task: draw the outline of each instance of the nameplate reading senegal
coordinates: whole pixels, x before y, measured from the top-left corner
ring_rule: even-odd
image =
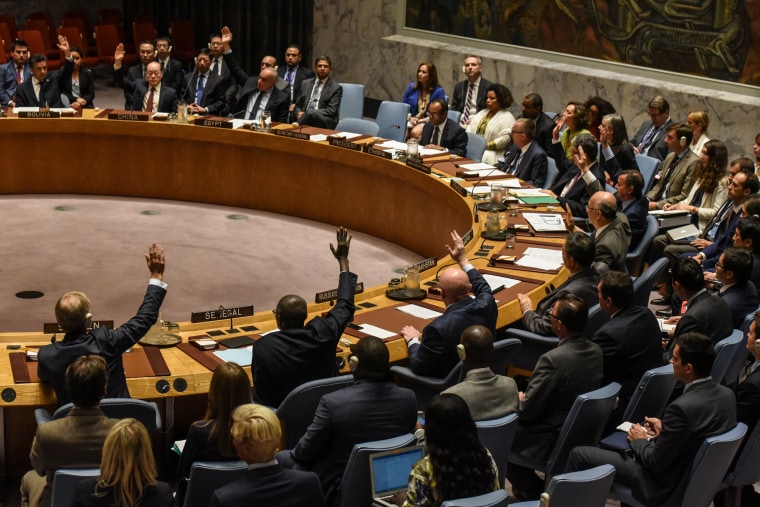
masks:
[[[194,120],[194,125],[216,128],[232,129],[233,123],[227,119],[220,117],[201,117]]]
[[[196,323],[227,319],[251,316],[254,314],[254,308],[252,304],[251,306],[224,308],[218,308],[214,310],[195,312],[191,312],[191,322]]]
[[[331,137],[327,139],[329,140],[329,145],[348,149],[356,151],[362,151],[362,146],[358,144],[350,142],[341,138],[337,138]]]
[[[324,303],[332,300],[336,300],[338,296],[338,288],[318,293],[316,293],[315,299],[315,303]],[[364,287],[363,282],[358,282],[354,289],[355,294],[364,293]]]
[[[286,130],[274,129],[275,135],[294,138],[304,140],[309,140],[311,135],[299,131],[291,130]]]
[[[467,197],[468,193],[467,189],[460,184],[456,181],[452,179],[451,181],[450,179],[450,187],[456,191],[463,197]]]
[[[122,111],[116,111],[108,113],[108,119],[111,120],[134,121],[143,121],[147,122],[150,118],[150,113],[142,112],[134,111],[136,112]]]
[[[88,331],[90,330],[97,329],[102,327],[108,329],[113,329],[114,325],[114,320],[98,320],[96,321],[92,321]],[[48,334],[63,333],[64,331],[59,327],[58,323],[43,323],[43,333]]]
[[[390,160],[392,159],[392,153],[381,150],[376,149],[368,145],[364,145],[364,149],[365,153],[382,158]]]
[[[437,257],[432,257],[423,260],[411,266],[416,267],[419,272],[423,272],[424,271],[432,268],[437,265]]]
[[[424,164],[415,160],[409,159],[407,159],[406,164],[407,166],[415,169],[424,173],[429,174],[431,173],[431,167]]]
[[[17,113],[19,118],[60,118],[61,115],[60,112],[54,111],[21,111]]]

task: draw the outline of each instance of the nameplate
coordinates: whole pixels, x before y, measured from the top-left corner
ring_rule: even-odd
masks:
[[[437,257],[432,257],[423,260],[411,266],[415,267],[420,272],[430,269],[437,266]]]
[[[391,152],[388,152],[381,150],[376,149],[368,145],[364,145],[364,152],[374,156],[390,160],[392,160],[393,156]]]
[[[450,179],[450,187],[460,194],[463,198],[468,196],[468,192],[466,188],[456,181],[452,179],[451,181]]]
[[[424,164],[418,161],[410,159],[407,159],[406,164],[409,167],[413,168],[426,174],[431,174],[431,167],[427,166]]]
[[[19,118],[60,118],[61,116],[60,112],[54,111],[21,111],[17,113]]]
[[[249,306],[225,308],[218,308],[214,310],[195,312],[191,312],[191,323],[196,323],[235,318],[251,316],[254,314],[254,309],[253,304]]]
[[[467,245],[473,239],[474,235],[473,231],[471,228],[466,234],[462,236],[462,238],[464,245]]]
[[[131,112],[123,111],[121,112],[111,112],[107,115],[109,120],[137,121],[149,121],[151,113],[141,112]]]
[[[285,130],[275,129],[274,131],[275,135],[293,138],[304,140],[309,140],[311,135],[299,131],[289,130]]]
[[[201,117],[194,120],[194,125],[216,128],[232,129],[233,124],[230,120],[219,117]]]
[[[114,325],[114,320],[98,320],[96,321],[92,321],[88,331],[100,328],[113,329]],[[43,334],[50,334],[63,333],[64,331],[60,328],[58,323],[43,323]]]
[[[324,303],[332,300],[336,300],[338,296],[338,288],[322,292],[316,293],[315,299],[315,303]],[[363,282],[359,282],[355,285],[354,292],[355,294],[359,294],[364,292],[364,287]]]
[[[362,145],[350,142],[342,138],[328,137],[329,145],[348,149],[356,151],[362,151]]]

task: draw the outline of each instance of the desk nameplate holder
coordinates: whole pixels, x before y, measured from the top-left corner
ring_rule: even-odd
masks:
[[[330,290],[316,293],[315,298],[315,303],[319,304],[320,303],[331,302],[337,300],[338,294],[338,289],[336,288]],[[364,286],[363,282],[358,282],[354,288],[354,294],[360,294],[364,292]]]
[[[428,166],[421,162],[417,160],[407,157],[406,163],[407,167],[415,169],[423,173],[427,174],[431,174],[432,170],[432,166]]]
[[[463,197],[467,197],[469,192],[468,192],[466,188],[464,187],[459,183],[453,179],[451,180],[450,181],[450,187],[460,194]]]
[[[274,133],[275,135],[305,140],[310,140],[310,135],[299,131],[291,130],[274,129]]]
[[[330,146],[334,146],[352,150],[355,151],[362,151],[362,145],[355,143],[350,142],[343,138],[333,137],[328,137],[328,141]]]
[[[368,145],[364,145],[364,152],[369,154],[375,156],[389,160],[393,159],[392,153],[381,150],[376,149]]]
[[[113,111],[108,113],[108,120],[136,121],[145,122],[149,121],[151,114],[146,112],[136,111]]]
[[[102,327],[109,329],[114,329],[114,320],[93,320],[88,328],[88,331]],[[43,334],[51,334],[64,333],[63,329],[60,328],[58,323],[43,323]]]
[[[225,308],[224,306],[220,305],[217,309],[191,313],[191,323],[200,323],[226,319],[230,319],[230,327],[226,332],[230,334],[237,333],[240,331],[233,327],[233,319],[239,317],[254,316],[254,309],[253,305],[248,306]]]
[[[207,116],[201,116],[203,117],[196,118],[193,123],[194,125],[201,126],[217,128],[232,129],[233,125],[229,119],[221,117]]]
[[[62,116],[60,112],[56,111],[46,111],[41,110],[39,111],[21,111],[17,113],[18,118],[24,118],[28,119],[33,118],[59,118]]]

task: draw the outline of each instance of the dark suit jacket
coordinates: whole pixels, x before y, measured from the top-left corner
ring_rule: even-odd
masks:
[[[295,118],[299,112],[305,112],[300,122],[300,124],[329,129],[334,129],[338,122],[339,111],[343,90],[339,83],[331,77],[329,75],[323,87],[318,103],[318,110],[306,112],[311,96],[316,78],[304,79],[301,86],[301,92],[296,102],[292,117]]]
[[[208,109],[208,114],[219,116],[225,116],[227,112],[226,92],[227,88],[227,84],[225,80],[217,74],[214,74],[209,71],[207,78],[204,83],[203,93],[199,105]],[[198,72],[194,71],[184,77],[184,82],[181,89],[181,95],[178,99],[189,104],[196,103],[196,95],[199,76]]]
[[[689,148],[681,157],[673,170],[674,171],[669,180],[664,199],[659,199],[663,190],[662,185],[666,172],[676,155],[673,152],[669,153],[663,162],[659,176],[655,181],[651,190],[647,193],[647,197],[651,200],[657,200],[658,208],[662,209],[665,203],[673,204],[686,198],[690,191],[692,179],[689,177],[693,170],[701,164],[700,159]]]
[[[542,355],[538,361],[526,389],[524,399],[520,404],[518,429],[513,444],[512,451],[532,460],[540,462],[546,460],[561,427],[573,403],[578,395],[599,388],[602,379],[603,371],[602,351],[599,346],[591,342],[582,335],[574,335],[566,338],[555,348]]]
[[[675,328],[673,338],[688,332],[697,332],[707,335],[715,343],[729,336],[733,328],[733,323],[726,317],[732,313],[723,299],[705,290],[694,297],[687,307],[686,312],[682,315]],[[664,356],[666,361],[670,359],[675,341],[671,338]]]
[[[487,327],[494,334],[497,316],[497,307],[491,292],[491,288],[479,272],[473,268],[467,272],[475,299],[467,297],[448,306],[443,314],[428,324],[422,331],[422,343],[410,345],[408,353],[411,369],[418,375],[445,377],[459,360],[456,349],[463,331],[469,326],[478,324]]]
[[[340,273],[337,302],[325,317],[317,317],[308,322],[304,327],[287,329],[267,334],[253,345],[251,366],[254,383],[253,401],[276,408],[294,388],[308,381],[334,376],[338,374],[335,359],[335,352],[338,341],[347,323],[351,321],[355,312],[354,299],[354,289],[357,278],[355,274],[348,272]]]
[[[705,269],[714,268],[716,263],[726,248],[733,245],[733,237],[736,227],[741,216],[741,212],[736,213],[731,221],[727,221],[730,214],[729,210],[724,220],[719,224],[715,239],[713,243],[705,248],[701,252],[704,257],[702,264]],[[727,201],[723,206],[734,206]]]
[[[288,97],[289,102],[294,104],[301,92],[301,88],[302,82],[306,79],[314,78],[315,74],[311,69],[300,65],[295,68],[295,74],[291,88],[291,92],[290,97]],[[278,75],[285,80],[288,69],[288,66],[281,66],[278,70]]]
[[[669,152],[665,140],[667,129],[674,121],[670,118],[669,118],[656,133],[651,143],[648,152],[644,154],[660,160],[664,160]],[[631,140],[631,144],[636,147],[641,143],[647,132],[653,125],[652,120],[646,120],[641,126],[634,137]]]
[[[534,333],[546,336],[550,336],[554,334],[551,329],[551,309],[557,298],[566,293],[574,294],[584,300],[589,308],[598,302],[598,293],[599,273],[592,267],[570,275],[568,279],[542,299],[536,307],[535,311],[531,310],[524,313],[522,317],[522,322],[526,329]]]
[[[354,385],[322,396],[313,420],[306,433],[291,452],[293,458],[300,467],[316,472],[328,497],[333,498],[332,493],[339,483],[354,444],[390,438],[414,431],[417,418],[417,407],[415,394],[411,390],[399,387],[389,382],[375,382],[361,379]]]
[[[602,264],[606,265],[610,271],[614,271],[627,272],[626,257],[631,241],[631,229],[626,217],[623,213],[617,212],[616,218],[605,228],[598,235],[596,231],[592,234],[595,244],[595,257],[594,264],[598,271],[602,272]]]
[[[86,408],[74,407],[67,416],[38,426],[30,454],[31,465],[39,474],[46,476],[46,483],[39,505],[41,507],[50,505],[53,478],[57,469],[82,468],[96,468],[100,466],[104,441],[109,431],[119,420],[107,418],[99,408]]]
[[[535,139],[528,147],[524,155],[520,158],[514,174],[519,178],[531,184],[537,188],[543,188],[546,178],[548,165],[547,160],[547,156],[545,152],[538,142]],[[521,155],[522,151],[513,143],[512,147],[505,156],[504,170],[508,170]]]
[[[88,69],[80,68],[79,73],[80,96],[87,101],[85,108],[94,108],[93,103],[95,95],[95,91],[94,78],[92,72]],[[72,92],[72,82],[70,78],[64,85],[61,92],[66,95],[71,103],[75,103],[76,99]]]
[[[449,109],[463,113],[466,104],[469,82],[466,78],[465,80],[458,82],[455,86]],[[486,107],[485,101],[488,87],[493,84],[493,83],[481,77],[481,78],[476,99],[476,106],[478,112]]]
[[[277,87],[273,87],[269,98],[265,107],[265,111],[269,111],[272,117],[272,121],[279,122],[287,122],[288,118],[289,109],[288,95]],[[251,95],[258,90],[258,86],[257,77],[250,77],[242,87],[239,99],[233,107],[233,113],[236,118],[245,118],[247,115],[247,108]]]
[[[71,76],[74,66],[73,60],[65,60],[62,69],[56,72],[49,72],[45,80],[41,85],[40,98],[42,100],[37,100],[34,91],[32,77],[26,80],[16,89],[16,105],[19,107],[63,107],[63,103],[61,99],[61,95],[66,83],[70,82]]]
[[[114,71],[114,83],[119,87],[123,89],[125,100],[125,109],[130,110],[131,108],[134,90],[137,82],[144,79],[143,72],[143,66],[141,62],[127,69],[123,65],[118,69]]]
[[[552,144],[552,133],[556,123],[547,115],[541,112],[538,117],[534,120],[536,124],[536,131],[535,140],[537,140],[547,154]]]
[[[11,101],[16,93],[17,85],[17,76],[15,66],[12,60],[0,66],[0,105],[5,106]],[[31,71],[28,63],[24,65],[23,74],[23,81],[27,80],[31,78]]]
[[[182,69],[182,65],[180,61],[173,58],[169,58],[169,63],[164,72],[162,80],[162,85],[166,85],[172,87],[179,93],[183,83],[184,74]]]
[[[110,507],[115,505],[116,500],[111,489],[103,496],[96,496],[96,485],[99,479],[98,477],[93,477],[82,480],[77,486],[72,507]],[[170,507],[176,504],[171,487],[165,482],[158,481],[156,485],[147,487],[139,503],[134,504],[134,507]],[[98,489],[97,493],[102,493],[102,490]],[[182,506],[178,502],[176,505]]]
[[[312,472],[285,469],[280,464],[261,468],[252,469],[247,472],[245,477],[216,490],[211,497],[209,505],[213,507],[234,507],[251,504],[284,507],[321,507],[325,505],[321,487],[318,477]]]
[[[752,430],[760,419],[760,367],[754,371],[742,382],[738,386],[736,395],[737,407],[737,421],[745,423],[748,427],[748,432]]]
[[[658,437],[650,441],[638,439],[629,442],[636,457],[636,465],[632,485],[633,497],[646,505],[680,506],[687,481],[686,480],[694,458],[705,438],[726,432],[736,426],[736,407],[733,393],[728,388],[718,385],[711,379],[690,386],[682,395],[668,405],[662,418],[662,430]]]
[[[181,507],[184,503],[185,493],[189,476],[193,463],[200,461],[226,461],[239,459],[235,456],[223,456],[215,444],[209,440],[211,432],[215,425],[214,421],[197,421],[191,425],[187,435],[184,447],[178,463],[176,475],[177,485],[176,504]]]
[[[624,204],[618,200],[621,207],[619,209],[627,217],[631,232],[631,238],[629,248],[630,251],[637,246],[647,227],[648,207],[648,200],[645,195],[638,199],[634,198],[631,202]]]
[[[178,98],[176,90],[162,84],[160,90],[158,101],[157,111],[163,113],[176,113],[178,105]],[[135,87],[133,92],[131,104],[129,109],[135,111],[142,111],[143,103],[143,99],[150,90],[146,81],[141,80],[135,83]]]
[[[447,119],[443,127],[443,131],[438,145],[448,149],[450,152],[460,156],[465,156],[467,151],[468,138],[465,130],[460,127],[457,123],[450,119]],[[432,141],[434,126],[431,122],[426,122],[423,127],[420,144],[423,146],[430,144]]]
[[[83,335],[68,334],[60,341],[41,347],[38,352],[38,376],[40,380],[51,384],[55,391],[59,406],[71,401],[65,385],[65,371],[74,360],[83,355],[92,354],[100,355],[106,360],[108,367],[108,382],[106,398],[130,398],[123,367],[122,353],[131,347],[142,338],[151,326],[155,324],[161,304],[167,291],[156,285],[149,284],[142,303],[136,315],[127,322],[115,329],[97,328]]]
[[[760,302],[756,287],[752,281],[748,281],[743,283],[737,283],[718,293],[719,297],[725,301],[730,309],[733,325],[733,329],[741,329],[744,318],[749,314],[756,311]]]
[[[621,386],[619,397],[623,400],[629,400],[644,372],[663,365],[662,350],[659,325],[655,316],[647,307],[634,306],[621,310],[599,329],[591,340],[602,348],[604,374],[602,385],[617,381]]]

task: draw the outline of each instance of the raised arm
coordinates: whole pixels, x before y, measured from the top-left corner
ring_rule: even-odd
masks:
[[[350,245],[352,237],[344,227],[339,227],[336,233],[337,239],[337,247],[334,247],[331,242],[330,248],[333,255],[338,260],[341,272],[345,272],[349,271],[349,262],[348,257]]]
[[[147,265],[152,279],[163,280],[163,275],[165,267],[165,256],[163,248],[153,242],[149,246],[149,251],[145,255]]]

